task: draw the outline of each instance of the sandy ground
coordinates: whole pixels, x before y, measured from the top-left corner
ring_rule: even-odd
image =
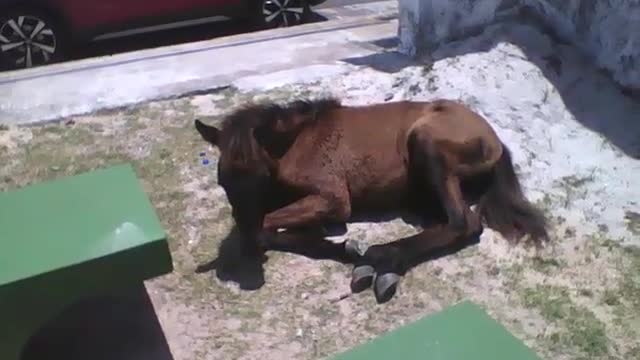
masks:
[[[0,190],[14,189],[28,184],[126,161],[133,163],[167,231],[176,271],[146,284],[176,360],[233,359],[323,359],[420,317],[467,298],[478,303],[545,359],[640,359],[640,160],[640,103],[622,95],[607,77],[590,67],[577,53],[524,25],[510,25],[499,35],[497,26],[472,39],[440,49],[433,64],[407,64],[390,52],[359,61],[373,66],[338,65],[315,76],[292,76],[291,71],[251,78],[219,92],[68,119],[60,123],[24,128],[0,128]],[[329,94],[342,97],[346,104],[443,97],[462,100],[487,117],[510,148],[528,195],[547,211],[552,221],[553,243],[538,253],[511,246],[493,231],[486,229],[479,244],[415,268],[403,280],[394,300],[378,306],[370,292],[349,295],[349,267],[329,261],[319,261],[284,253],[270,253],[265,265],[233,263],[225,254],[233,252],[232,220],[224,192],[216,183],[216,150],[204,145],[191,123],[195,117],[214,124],[228,111],[248,101],[278,100]],[[350,223],[346,236],[377,244],[418,230],[398,219],[381,223]],[[196,272],[197,266],[209,264],[210,271]],[[209,163],[203,166],[201,151]]]

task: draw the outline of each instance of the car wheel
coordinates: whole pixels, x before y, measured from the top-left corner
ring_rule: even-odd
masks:
[[[24,12],[14,11],[6,15],[0,15],[0,68],[10,70],[33,67],[48,64],[62,59],[62,49],[63,41],[60,29],[52,19],[45,15],[32,12]]]
[[[306,0],[260,0],[258,3],[260,8],[258,10],[259,23],[264,27],[270,28],[287,27],[301,24],[308,20],[310,13],[310,7]]]

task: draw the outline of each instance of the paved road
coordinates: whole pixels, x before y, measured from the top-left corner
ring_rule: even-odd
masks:
[[[324,3],[316,7],[319,8],[326,8],[342,6],[373,2],[377,0],[329,0]]]
[[[380,51],[397,33],[397,21],[393,18],[397,11],[396,0],[388,0],[366,6],[326,9],[320,13],[335,20],[315,23],[297,27],[182,44],[176,47],[164,47],[109,56],[91,58],[86,61],[47,67],[23,73],[0,74],[0,111],[0,124],[14,124],[53,120],[106,108],[116,108],[158,99],[184,95],[195,92],[234,84],[239,88],[268,87],[293,81],[310,81],[347,72],[352,68],[345,64],[336,64],[338,60],[357,62],[357,59],[367,59]],[[88,78],[101,80],[87,84]],[[300,56],[300,48],[305,48],[304,56]],[[48,91],[33,91],[47,87]]]
[[[242,24],[232,21],[224,22],[212,23],[150,33],[114,39],[97,41],[84,46],[68,56],[72,59],[79,59],[104,56],[131,51],[198,41],[247,32],[252,30]],[[329,8],[357,4],[373,2],[377,0],[328,0],[316,8]],[[324,21],[326,19],[318,15],[313,18],[312,21]]]

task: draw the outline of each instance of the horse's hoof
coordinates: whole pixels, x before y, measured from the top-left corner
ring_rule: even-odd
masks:
[[[395,295],[400,278],[399,274],[391,273],[385,273],[376,277],[374,288],[374,292],[378,303],[383,303],[389,301]]]
[[[367,246],[362,244],[358,241],[357,240],[347,239],[344,244],[345,248],[345,252],[351,257],[357,258],[362,257],[365,253],[368,247]]]
[[[358,293],[363,291],[367,289],[372,285],[375,274],[375,270],[372,266],[368,265],[362,265],[354,268],[352,274],[351,287],[352,293]]]

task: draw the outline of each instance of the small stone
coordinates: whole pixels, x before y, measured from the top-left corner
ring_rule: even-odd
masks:
[[[297,329],[296,336],[298,337],[302,337],[303,335],[303,330],[301,329]]]
[[[60,169],[60,167],[58,166],[52,166],[51,169],[53,171],[59,171]]]
[[[349,297],[351,293],[349,292],[344,292],[346,293],[342,293],[336,296],[332,296],[329,300],[329,301],[334,302],[338,302],[343,300]]]
[[[302,293],[301,296],[302,299],[307,299],[309,296],[309,294],[305,292],[306,293]]]
[[[488,274],[492,276],[496,276],[499,275],[500,271],[500,270],[497,266],[493,266],[489,268],[488,273]]]

